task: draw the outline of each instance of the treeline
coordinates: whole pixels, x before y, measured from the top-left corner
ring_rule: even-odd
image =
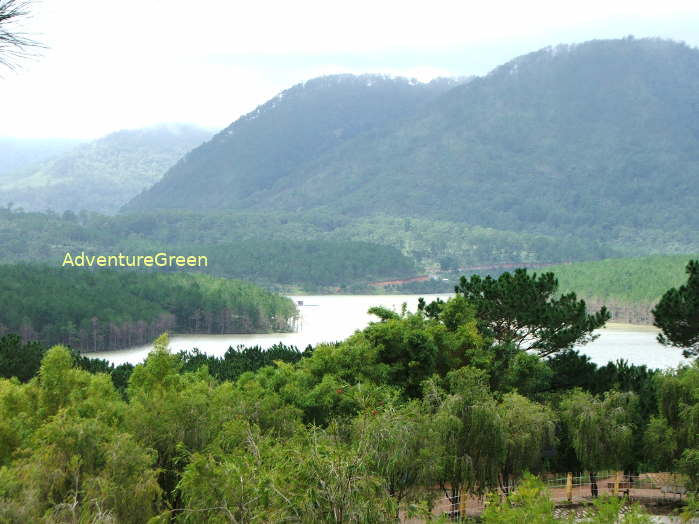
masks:
[[[0,266],[0,334],[11,332],[20,334],[24,341],[35,340],[47,345],[61,343],[86,351],[113,349],[145,344],[164,331],[195,333],[249,333],[287,330],[297,311],[291,300],[271,293],[251,284],[202,275],[160,273],[145,271],[113,271],[102,269],[94,271],[72,268],[57,268],[27,264]]]
[[[294,363],[312,354],[312,347],[307,347],[303,353],[294,346],[288,346],[280,343],[263,350],[258,346],[247,347],[243,346],[230,347],[222,357],[213,356],[202,353],[196,348],[188,351],[182,351],[177,354],[182,363],[181,372],[196,371],[205,366],[210,375],[220,381],[235,381],[244,373],[257,370],[267,366],[273,366],[276,362]]]
[[[321,237],[304,232],[310,225],[296,223],[287,228],[277,223],[266,221],[261,226],[255,218],[196,215],[190,213],[108,217],[87,213],[28,213],[0,207],[0,242],[5,248],[0,256],[0,262],[34,261],[60,264],[67,252],[142,255],[154,254],[161,251],[209,255],[209,265],[199,269],[215,276],[244,279],[271,288],[298,286],[309,291],[345,286],[357,281],[366,282],[374,280],[414,276],[418,271],[413,259],[401,253],[399,249],[369,241],[350,241]]]
[[[288,286],[301,284],[308,292],[323,287],[344,287],[351,282],[372,280],[376,278],[394,278],[409,277],[416,274],[417,269],[412,260],[404,256],[395,248],[364,242],[351,242],[303,240],[293,241],[244,240],[229,244],[201,246],[197,251],[207,256],[210,262],[209,271],[214,274],[227,277],[246,279],[270,285]]]
[[[618,258],[553,265],[535,271],[553,272],[558,279],[561,293],[574,291],[585,299],[590,309],[595,310],[605,305],[610,312],[614,322],[652,325],[654,320],[652,310],[667,289],[677,286],[686,278],[685,267],[688,258],[695,255],[653,255],[645,257]],[[451,293],[458,279],[458,272],[445,272],[439,274],[439,278],[403,284],[399,286],[387,286],[384,291],[394,293]],[[493,269],[472,271],[472,273],[497,277],[504,270]]]
[[[352,217],[339,212],[318,210],[294,212],[283,212],[271,210],[238,212],[221,210],[207,213],[179,210],[171,210],[106,217],[84,214],[80,218],[81,223],[92,225],[104,242],[110,236],[126,237],[134,235],[171,242],[212,244],[219,242],[233,231],[239,241],[263,238],[277,240],[326,240],[346,243],[365,242],[392,247],[422,263],[429,261],[436,262],[445,257],[453,257],[457,266],[488,263],[519,262],[556,262],[604,258],[618,253],[614,249],[593,239],[570,235],[560,236],[508,231],[476,226],[445,220],[388,216],[379,214],[368,217]]]
[[[37,261],[59,264],[67,252],[146,254],[166,250],[209,255],[209,266],[201,269],[214,275],[247,280],[275,289],[299,288],[312,292],[337,289],[366,291],[366,282],[403,278],[429,271],[441,271],[445,277],[457,276],[471,267],[492,264],[542,264],[603,259],[636,252],[577,236],[560,236],[504,231],[444,221],[377,216],[369,218],[355,218],[317,211],[298,213],[203,213],[176,211],[107,217],[91,213],[30,213],[0,207],[0,241],[5,248],[0,257],[0,262]],[[562,264],[554,269],[560,273],[565,289],[578,289],[586,297],[619,299],[625,303],[655,300],[668,286],[675,285],[681,272],[682,255],[645,257],[628,261],[611,259],[598,267],[590,263],[582,266]],[[437,283],[430,288],[423,285],[415,288],[417,292],[429,292]]]
[[[312,355],[312,347],[308,347],[302,352],[294,346],[287,346],[280,343],[264,350],[258,346],[246,347],[242,346],[230,347],[223,356],[219,357],[202,353],[196,348],[176,353],[181,365],[180,372],[196,371],[205,366],[211,376],[221,381],[234,381],[245,372],[256,371],[263,367],[273,365],[277,362],[296,363],[303,357]],[[15,334],[7,334],[0,337],[0,377],[8,379],[14,377],[23,382],[27,382],[39,372],[40,366],[48,348],[37,341],[24,342],[20,336]],[[71,355],[76,366],[89,372],[109,374],[116,389],[124,394],[135,365],[125,363],[116,366],[105,359],[87,357],[74,349],[70,348]]]
[[[618,253],[611,245],[577,235],[549,235],[520,231],[513,231],[470,225],[454,221],[419,218],[404,218],[379,215],[366,218],[344,218],[327,236],[345,240],[368,240],[396,247],[425,265],[435,266],[444,271],[455,271],[468,266],[509,263],[525,265],[529,263],[557,263],[572,260],[592,260],[613,256]],[[321,220],[322,213],[307,213],[307,220]]]

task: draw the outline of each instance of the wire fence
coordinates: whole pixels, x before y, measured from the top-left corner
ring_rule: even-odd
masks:
[[[607,471],[598,473],[591,479],[589,474],[575,476],[571,474],[566,476],[544,477],[544,482],[549,490],[550,496],[557,506],[570,506],[589,503],[595,496],[614,495],[647,504],[669,505],[681,503],[686,500],[688,491],[685,485],[685,481],[681,476],[668,473],[646,473],[638,475],[625,475],[620,472]],[[479,515],[485,508],[487,497],[479,497],[466,494],[452,498],[443,495],[436,503],[434,509],[435,515],[445,515],[456,521]],[[516,489],[517,483],[513,482],[508,489]],[[505,496],[501,489],[498,493],[501,497]]]
[[[652,502],[667,503],[683,501],[687,493],[684,479],[680,476],[667,473],[647,473],[639,475],[626,475],[615,472],[604,472],[591,478],[590,475],[559,477],[544,480],[550,491],[552,500],[557,502],[568,501],[572,502],[585,500],[605,494],[623,496],[636,500]]]

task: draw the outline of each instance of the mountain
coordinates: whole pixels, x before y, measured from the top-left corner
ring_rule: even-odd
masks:
[[[125,206],[125,211],[155,208],[223,209],[264,204],[269,192],[281,179],[298,176],[313,159],[346,143],[363,134],[383,133],[386,127],[400,121],[459,82],[455,80],[441,79],[425,84],[406,79],[375,75],[333,75],[314,79],[292,87],[238,120],[179,161],[153,189],[149,189]]]
[[[130,202],[126,210],[180,208],[296,211],[314,210],[354,217],[385,215],[450,221],[515,231],[581,235],[631,245],[672,232],[675,244],[694,239],[699,222],[696,182],[699,171],[699,50],[669,40],[628,38],[546,48],[510,61],[485,76],[455,86],[444,82],[435,86],[360,77],[325,77],[294,87],[239,120],[174,165],[157,184]]]
[[[665,229],[699,226],[695,186],[699,163],[699,51],[676,43],[651,40],[603,41],[546,49],[515,60],[478,79],[451,90],[433,104],[429,111],[377,140],[367,136],[317,161],[317,168],[304,174],[304,178],[288,179],[268,193],[268,205],[291,209],[299,200],[311,207],[333,206],[336,211],[356,215],[384,212],[453,220],[492,227],[517,230],[574,231],[592,227],[600,234],[619,227],[638,228],[648,224]]]
[[[0,179],[0,194],[4,203],[11,202],[28,210],[87,210],[110,214],[146,187],[152,185],[183,155],[209,138],[212,133],[207,130],[187,124],[165,124],[142,129],[118,131],[97,140],[79,145],[60,155]]]

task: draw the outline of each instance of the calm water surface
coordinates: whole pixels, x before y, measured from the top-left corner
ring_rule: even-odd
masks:
[[[301,319],[298,332],[265,334],[239,335],[176,335],[171,337],[170,347],[173,352],[195,348],[212,355],[222,356],[230,346],[245,345],[266,348],[280,342],[303,349],[308,345],[343,340],[357,330],[363,328],[376,317],[366,313],[371,306],[382,306],[399,311],[404,302],[410,311],[416,311],[419,296],[423,296],[428,301],[438,297],[445,299],[452,295],[322,295],[318,296],[290,296],[295,302],[304,301],[299,308]],[[600,336],[596,341],[581,348],[582,352],[590,356],[593,362],[602,365],[618,359],[624,359],[633,364],[644,364],[652,368],[663,368],[674,367],[686,361],[678,349],[664,347],[656,341],[657,330],[649,327],[611,325],[598,332]],[[128,349],[86,354],[93,357],[104,358],[117,365],[126,362],[135,364],[144,360],[152,346],[147,345]]]

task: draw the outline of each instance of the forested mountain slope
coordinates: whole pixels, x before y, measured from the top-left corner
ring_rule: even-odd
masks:
[[[699,169],[699,50],[665,40],[625,38],[544,49],[512,60],[483,77],[452,88],[420,106],[410,101],[385,115],[384,127],[346,121],[343,105],[334,96],[327,106],[318,102],[336,91],[298,86],[242,119],[176,165],[152,189],[135,199],[127,209],[214,207],[232,209],[315,209],[357,217],[378,213],[454,221],[509,230],[575,234],[607,239],[629,239],[651,228],[689,237],[698,226],[696,180]],[[337,123],[324,111],[310,111],[311,106],[336,108]]]
[[[669,41],[595,41],[577,46],[547,49],[514,60],[486,76],[451,90],[431,106],[432,111],[380,139],[364,138],[325,157],[303,179],[290,177],[269,194],[269,205],[291,208],[301,199],[308,207],[333,207],[338,211],[355,215],[383,212],[454,220],[505,229],[555,231],[576,231],[608,237],[622,228],[643,229],[647,223],[666,230],[691,229],[698,227],[696,182],[699,165],[699,51]]]
[[[79,211],[84,209],[104,213],[114,213],[127,201],[160,178],[180,157],[209,138],[212,134],[207,130],[186,124],[167,124],[142,129],[117,131],[97,140],[80,145],[44,162],[7,175],[0,180],[0,192],[3,204],[10,202],[29,210]]]
[[[364,133],[384,133],[385,127],[401,121],[438,95],[457,84],[457,80],[439,79],[426,85],[405,79],[374,75],[335,75],[313,79],[291,87],[235,122],[178,162],[156,186],[134,199],[124,210],[130,211],[158,208],[205,209],[237,209],[263,203],[269,197],[268,193],[281,178],[298,176],[314,158],[343,144]],[[296,207],[304,207],[305,203],[297,202]]]

